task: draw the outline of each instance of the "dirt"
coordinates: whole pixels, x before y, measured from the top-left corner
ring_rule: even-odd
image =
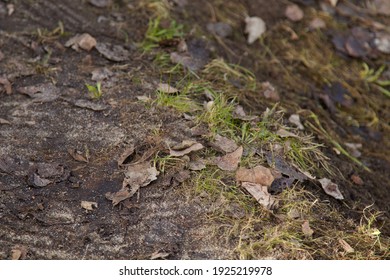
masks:
[[[0,1],[0,51],[4,56],[0,61],[0,76],[6,76],[12,83],[13,94],[0,93],[0,117],[10,123],[0,125],[0,259],[9,259],[13,246],[22,245],[28,247],[27,259],[147,259],[157,252],[168,253],[171,259],[233,259],[237,257],[234,251],[235,243],[218,235],[218,229],[224,225],[207,218],[217,206],[196,197],[190,183],[166,184],[168,173],[142,189],[126,203],[115,206],[106,197],[106,193],[120,191],[125,172],[116,162],[129,145],[135,145],[139,157],[146,156],[150,161],[165,140],[180,142],[189,139],[202,142],[202,138],[193,134],[194,122],[184,118],[174,110],[139,101],[136,96],[155,96],[155,91],[162,78],[149,55],[143,55],[137,44],[143,40],[151,14],[137,1],[118,1],[106,8],[97,8],[85,1],[76,4],[71,0],[61,1]],[[365,183],[363,187],[344,182],[342,189],[351,208],[332,202],[347,217],[359,218],[363,207],[372,204],[385,213],[380,222],[384,235],[389,235],[390,165],[388,150],[379,155],[374,153],[378,146],[389,147],[388,130],[383,130],[379,140],[372,140],[364,130],[358,141],[364,141],[365,163],[373,172],[368,172],[335,155],[329,147],[326,151],[332,162],[347,177],[357,172]],[[184,9],[173,5],[172,14],[190,31],[191,27],[204,28],[212,18],[212,5],[217,11],[222,4],[225,12],[236,8],[237,12],[226,12],[225,17],[234,21],[242,16],[241,11],[252,11],[268,23],[270,29],[284,18],[285,1],[280,1],[261,10],[256,8],[270,1],[212,1],[190,1]],[[213,56],[221,56],[233,63],[239,63],[253,71],[260,80],[268,80],[275,84],[282,84],[281,78],[253,62],[257,50],[246,46],[244,34],[237,32],[225,43],[234,54],[214,42],[209,42],[214,48]],[[95,48],[89,52],[64,47],[67,40],[76,33],[90,33],[97,41],[124,46],[129,55],[123,62],[114,62],[104,58]],[[51,163],[65,170],[49,184],[42,187],[35,186],[31,176],[42,163]],[[103,82],[103,97],[98,100],[90,100],[85,84],[97,84],[91,78],[92,70],[108,68],[113,74]],[[287,104],[299,98],[300,106],[323,112],[315,92],[288,93],[281,90]],[[49,98],[32,97],[21,93],[23,87],[53,83],[48,92]],[[258,103],[249,95],[240,97],[240,102],[254,113],[261,113],[269,103]],[[338,124],[329,117],[329,123],[339,127],[348,139],[357,134],[344,123]],[[79,100],[101,105],[103,109],[96,110],[76,106]],[[76,149],[86,157],[88,162],[76,161],[69,153],[68,149]],[[80,206],[81,201],[97,202],[97,208],[88,211]],[[59,26],[60,20],[66,32],[63,36],[49,33]],[[6,5],[11,2],[15,5],[15,12],[8,16]],[[389,101],[385,99],[382,114],[386,118]],[[234,214],[236,205],[227,206]],[[244,27],[232,25],[238,29]]]

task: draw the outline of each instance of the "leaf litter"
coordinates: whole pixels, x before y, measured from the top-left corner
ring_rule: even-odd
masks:
[[[185,140],[180,143],[181,144],[176,145],[171,148],[170,149],[170,155],[174,157],[180,157],[188,154],[195,151],[198,151],[204,148],[204,147],[202,144],[195,141],[189,140]]]
[[[80,204],[83,209],[91,211],[98,207],[98,203],[89,201],[81,201],[81,203]]]
[[[312,236],[314,232],[312,228],[310,227],[309,220],[308,222],[307,220],[303,222],[302,227],[302,231],[306,238],[307,237],[312,237]]]
[[[217,165],[221,170],[228,171],[235,171],[238,167],[239,163],[240,163],[243,152],[243,147],[241,146],[234,151],[234,152],[226,154],[218,159],[217,160]]]
[[[216,134],[214,141],[209,144],[218,151],[226,153],[230,153],[236,150],[237,150],[238,146],[234,141],[226,137]]]
[[[82,34],[78,34],[69,39],[65,44],[65,47],[70,47],[75,50],[78,51],[81,49],[88,51],[92,50],[96,45],[97,43],[96,39],[89,34],[88,33],[84,33]]]
[[[236,173],[236,180],[240,182],[248,182],[258,184],[264,186],[271,186],[271,185],[275,178],[274,177],[270,169],[266,167],[259,165],[249,169],[245,168],[239,168]]]
[[[318,180],[326,194],[327,194],[339,200],[343,200],[344,198],[339,189],[337,184],[333,183],[330,179],[326,178],[323,178]]]
[[[245,25],[245,30],[244,32],[248,34],[247,41],[248,44],[252,44],[258,39],[259,39],[266,30],[266,25],[264,21],[264,20],[259,17],[246,17],[245,19],[246,27]]]
[[[275,198],[269,194],[267,190],[267,186],[262,186],[262,185],[250,182],[243,182],[242,181],[241,186],[249,192],[257,201],[260,204],[269,210],[275,209],[277,206],[277,202]]]

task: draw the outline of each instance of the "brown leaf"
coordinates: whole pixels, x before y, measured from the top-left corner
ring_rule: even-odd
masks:
[[[95,38],[91,36],[91,35],[87,33],[82,33],[84,34],[79,34],[74,36],[68,40],[65,44],[66,47],[72,47],[72,49],[77,50],[80,48],[84,50],[89,51],[96,46],[97,43]]]
[[[248,182],[242,182],[241,186],[245,188],[258,202],[260,204],[269,210],[271,209],[275,209],[276,205],[276,200],[269,194],[267,190],[267,186],[263,186],[259,184]]]
[[[81,201],[81,207],[87,210],[91,210],[92,211],[93,209],[98,207],[98,204],[95,202],[85,201]]]
[[[212,147],[213,147],[219,151],[226,153],[230,153],[236,150],[237,150],[238,146],[234,141],[226,137],[225,137],[218,134],[215,137],[215,141],[211,143]]]
[[[238,148],[237,148],[234,152],[226,154],[226,155],[222,157],[218,160],[217,165],[221,170],[230,171],[235,171],[238,167],[238,163],[239,165],[242,155],[243,151],[243,147],[241,146]]]
[[[126,171],[125,174],[125,178],[123,182],[123,186],[127,186],[128,185],[132,187],[137,188],[149,185],[152,181],[156,180],[159,173],[155,167],[154,166],[150,166],[150,163],[146,162],[142,163],[138,163],[133,165],[128,166]]]
[[[204,147],[203,145],[197,142],[190,140],[184,140],[183,142],[178,145],[175,146],[170,149],[170,155],[174,157],[180,157],[190,153],[194,151],[197,151],[203,149]]]
[[[55,100],[59,97],[60,89],[58,88],[54,85],[50,83],[41,83],[43,84],[38,84],[31,86],[22,87],[17,89],[17,91],[28,96],[33,99],[33,102],[50,102]]]
[[[159,83],[157,90],[158,91],[163,93],[172,94],[177,93],[180,91],[174,87],[169,85],[170,84],[163,83]]]
[[[70,148],[67,150],[68,152],[74,160],[81,162],[85,162],[87,163],[90,161],[85,157],[80,153],[80,152],[75,149]]]
[[[276,132],[277,135],[283,138],[290,137],[295,138],[299,138],[299,136],[282,128],[277,131]]]
[[[235,109],[232,114],[233,118],[245,121],[249,121],[258,120],[259,118],[258,116],[248,115],[246,113],[241,105],[237,105],[235,108]]]
[[[129,59],[130,55],[129,51],[124,48],[123,46],[119,45],[114,45],[107,43],[97,43],[96,46],[97,51],[107,59],[116,62],[121,62],[125,61]]]
[[[241,168],[237,170],[236,175],[236,180],[238,181],[245,182],[249,182],[259,184],[265,186],[271,186],[272,182],[274,181],[274,177],[272,174],[270,169],[259,165],[251,169]]]
[[[356,175],[358,174],[353,174],[351,177],[352,182],[357,185],[364,185],[364,183],[360,176]]]
[[[338,239],[338,241],[343,248],[347,253],[353,253],[354,251],[354,250],[346,241],[342,239]]]
[[[103,104],[101,104],[87,100],[79,99],[80,100],[76,100],[73,104],[78,107],[83,108],[89,109],[95,111],[102,111],[107,109],[108,107],[107,105]]]
[[[206,166],[203,160],[201,159],[197,159],[199,160],[194,160],[189,162],[188,165],[188,169],[190,170],[197,171],[202,170],[207,167]]]
[[[14,260],[25,259],[28,251],[27,247],[22,245],[14,245],[11,251],[11,259]]]
[[[327,194],[337,199],[341,200],[345,199],[344,198],[339,189],[337,184],[334,183],[330,180],[326,178],[321,178],[323,179],[318,180],[321,184],[322,187]]]
[[[33,175],[33,182],[34,186],[39,187],[44,187],[52,183],[53,183],[53,181],[48,179],[42,178],[37,174],[35,172]]]
[[[133,144],[132,144],[127,148],[126,148],[124,152],[120,155],[117,161],[118,162],[118,166],[124,165],[125,163],[129,163],[131,161],[131,157],[134,153],[135,152],[135,148]]]
[[[314,232],[311,228],[309,224],[309,221],[306,220],[302,225],[302,231],[306,237],[310,237],[312,236]]]
[[[107,199],[112,201],[113,206],[115,206],[124,200],[131,197],[135,193],[131,193],[129,189],[126,187],[122,187],[122,189],[117,192],[113,193],[109,192],[106,193],[105,196]]]
[[[169,256],[170,256],[170,253],[166,253],[158,251],[155,252],[151,255],[150,260],[165,259]]]
[[[7,95],[8,94],[12,94],[12,89],[11,84],[8,79],[4,77],[0,77],[0,85],[3,85],[4,89]],[[1,87],[0,89],[0,94],[1,92]]]
[[[0,124],[5,124],[9,125],[12,124],[8,121],[2,118],[0,118]]]
[[[285,16],[290,20],[296,22],[302,20],[304,16],[304,12],[302,10],[299,6],[295,4],[290,4],[292,5],[288,5],[285,11]]]

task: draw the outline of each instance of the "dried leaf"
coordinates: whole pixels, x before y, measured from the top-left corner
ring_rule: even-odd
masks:
[[[266,157],[268,165],[271,166],[275,166],[275,168],[283,174],[288,176],[289,178],[293,178],[299,180],[299,181],[303,181],[308,178],[305,175],[298,171],[294,168],[289,165],[281,156],[277,155],[273,155],[270,153],[266,153]]]
[[[131,197],[135,193],[131,193],[129,189],[126,187],[122,187],[122,189],[117,192],[113,193],[109,192],[106,193],[105,196],[107,199],[112,201],[113,206],[115,206],[124,200]]]
[[[81,201],[81,207],[87,210],[88,210],[92,211],[93,209],[98,207],[98,204],[95,202],[85,201]]]
[[[292,4],[287,6],[285,12],[285,16],[290,20],[294,22],[296,22],[302,20],[304,16],[304,12],[303,11],[299,6],[295,4]]]
[[[242,155],[243,151],[243,147],[241,146],[238,148],[237,148],[234,152],[226,154],[226,155],[222,157],[218,160],[217,165],[221,170],[230,171],[235,171],[238,167],[238,163],[239,165]]]
[[[180,157],[190,153],[194,151],[197,151],[203,149],[204,147],[203,145],[197,142],[189,140],[185,140],[180,144],[175,146],[170,149],[170,155],[174,157]]]
[[[118,162],[118,166],[122,166],[123,165],[131,162],[131,157],[134,153],[135,152],[135,148],[133,144],[132,144],[127,148],[126,148],[124,152],[120,155],[117,161]]]
[[[52,183],[53,183],[53,181],[48,179],[42,178],[37,174],[35,172],[33,175],[33,183],[35,187],[44,187]]]
[[[178,93],[179,91],[179,90],[172,86],[171,86],[168,84],[163,83],[159,83],[157,90],[158,91],[164,93],[171,94]]]
[[[198,160],[190,161],[188,164],[188,169],[190,170],[197,171],[202,170],[206,168],[206,166],[203,160],[199,159]]]
[[[8,79],[4,77],[0,77],[0,85],[3,85],[4,89],[7,95],[8,94],[12,94],[12,89],[11,84]],[[1,92],[1,86],[0,88],[0,94]]]
[[[129,59],[130,55],[129,51],[124,48],[123,46],[118,45],[114,45],[107,43],[97,43],[96,46],[97,51],[101,54],[107,59],[116,62],[121,62],[125,61]]]
[[[221,152],[228,153],[230,153],[236,150],[237,150],[238,146],[234,141],[226,137],[225,137],[218,134],[215,137],[215,141],[211,143],[211,146]]]
[[[146,162],[142,163],[138,163],[133,165],[128,166],[126,171],[125,174],[125,178],[123,182],[123,186],[129,185],[130,186],[135,188],[136,187],[141,187],[149,185],[152,181],[156,180],[158,175],[159,175],[159,171],[153,166],[150,166],[150,163]]]
[[[60,89],[50,83],[42,83],[44,84],[39,84],[31,86],[22,87],[17,89],[18,92],[28,95],[29,97],[33,99],[33,102],[50,102],[55,100],[59,97]]]
[[[78,107],[88,109],[95,111],[102,111],[107,109],[108,107],[107,105],[103,104],[101,104],[87,100],[79,99],[80,100],[76,100],[73,104]]]
[[[364,185],[364,183],[360,176],[359,176],[355,174],[354,173],[351,177],[352,182],[357,185]]]
[[[343,200],[344,198],[339,189],[337,184],[330,182],[332,181],[326,178],[321,178],[323,179],[318,180],[321,184],[322,188],[324,189],[325,193],[335,198],[336,199]]]
[[[259,119],[257,116],[255,116],[247,115],[246,113],[241,105],[237,105],[234,111],[233,112],[233,118],[245,121],[251,121]]]
[[[28,250],[26,246],[20,245],[14,245],[11,251],[11,259],[13,260],[17,260],[21,259],[22,260],[26,258]]]
[[[295,125],[296,125],[299,130],[304,130],[304,126],[302,124],[300,120],[300,116],[297,114],[293,114],[288,118],[289,122]]]
[[[299,138],[299,136],[282,128],[277,131],[276,132],[277,135],[283,138],[289,137],[298,138]]]
[[[10,125],[11,123],[5,119],[1,118],[0,119],[0,124],[3,124]]]
[[[342,239],[338,239],[338,241],[343,248],[346,252],[347,253],[353,253],[354,251],[354,250],[346,241]]]
[[[264,21],[260,18],[258,17],[246,17],[245,21],[246,25],[245,27],[245,31],[248,35],[247,41],[249,45],[250,44],[254,43],[256,40],[260,38],[262,34],[266,31],[266,25]]]
[[[91,74],[92,74],[91,80],[96,81],[101,81],[106,80],[115,74],[110,70],[108,68],[104,67],[105,68],[101,68],[93,70]]]
[[[263,186],[259,184],[248,182],[242,182],[241,186],[245,188],[258,202],[260,204],[269,210],[277,208],[276,207],[276,200],[269,194],[267,190],[267,186]]]
[[[270,169],[259,165],[251,169],[241,168],[238,169],[236,173],[236,180],[238,181],[245,182],[249,182],[259,184],[263,186],[271,186],[271,185],[275,178],[272,174]]]
[[[303,222],[302,226],[302,230],[303,234],[307,237],[311,237],[312,236],[314,232],[311,228],[309,224],[309,220],[308,222],[307,220]]]
[[[155,252],[151,255],[150,260],[165,259],[169,256],[170,256],[170,253],[166,253],[158,251],[156,252]]]
[[[84,50],[89,51],[96,46],[97,42],[96,39],[89,34],[88,33],[84,33],[82,34],[78,34],[69,39],[65,44],[66,47],[71,47],[75,50],[78,51],[80,48]]]
[[[280,177],[281,178],[277,178],[274,180],[269,188],[269,192],[274,195],[274,194],[278,194],[282,192],[285,189],[291,186],[295,180],[294,178]]]
[[[68,152],[74,160],[81,162],[85,162],[87,163],[90,161],[85,157],[80,153],[80,152],[75,149],[70,148],[67,150]]]

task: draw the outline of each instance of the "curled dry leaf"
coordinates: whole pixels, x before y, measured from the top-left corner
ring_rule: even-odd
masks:
[[[347,253],[353,253],[354,251],[354,250],[346,241],[342,239],[338,239],[338,241],[345,251]]]
[[[235,171],[238,167],[238,163],[239,165],[242,155],[243,151],[243,147],[241,146],[234,151],[234,152],[226,154],[226,155],[218,159],[220,160],[217,161],[217,165],[221,170],[230,171]]]
[[[65,44],[66,47],[71,47],[75,50],[78,51],[80,48],[84,50],[89,51],[96,46],[97,42],[96,39],[89,34],[87,33],[82,33],[84,34],[80,34],[76,35],[68,40]]]
[[[118,166],[121,166],[130,162],[131,160],[131,158],[135,151],[135,148],[133,144],[130,145],[130,146],[126,148],[124,152],[120,155],[117,161],[118,162]]]
[[[44,187],[54,182],[52,180],[40,177],[38,174],[34,173],[33,176],[33,185],[36,187]]]
[[[271,186],[271,185],[275,178],[272,174],[270,169],[259,165],[253,168],[249,169],[243,168],[239,168],[236,173],[236,180],[238,181],[245,182],[249,182],[259,184],[265,186]]]
[[[188,169],[190,170],[197,171],[202,170],[206,168],[206,166],[204,162],[204,160],[200,159],[192,161],[191,160],[188,164]]]
[[[311,228],[309,224],[309,220],[308,222],[307,220],[303,222],[302,226],[302,230],[303,234],[307,237],[311,237],[312,236],[314,232]]]
[[[88,210],[92,211],[93,209],[98,207],[98,204],[95,202],[85,201],[81,201],[81,207],[87,210]]]
[[[269,194],[267,190],[267,186],[263,186],[259,184],[248,182],[242,182],[241,186],[247,190],[258,202],[260,204],[269,210],[277,208],[276,207],[276,200]]]
[[[177,93],[180,91],[174,87],[169,85],[170,84],[163,83],[159,83],[157,90],[158,91],[163,93],[172,94]]]
[[[12,89],[11,84],[8,79],[4,77],[0,77],[0,84],[4,89],[7,95],[8,94],[12,94]],[[2,90],[0,86],[0,94]]]
[[[78,107],[88,109],[95,111],[102,111],[107,109],[108,107],[107,105],[103,104],[101,104],[87,100],[79,99],[80,100],[76,100],[73,104]]]
[[[237,150],[238,146],[234,141],[226,137],[225,137],[218,134],[215,137],[214,143],[213,141],[211,144],[211,146],[221,152],[228,153],[230,153],[236,150]]]
[[[184,140],[183,142],[178,145],[175,146],[170,149],[170,155],[176,157],[180,157],[190,153],[194,151],[197,151],[203,149],[204,147],[202,144],[191,140]]]
[[[360,176],[356,175],[358,174],[353,174],[351,177],[352,182],[357,185],[364,185],[364,183]]]
[[[104,195],[107,199],[112,201],[113,206],[115,206],[124,200],[131,197],[134,193],[131,193],[130,190],[126,187],[122,187],[122,189],[117,192],[111,193],[113,192],[108,192]]]
[[[290,137],[295,138],[299,138],[299,136],[282,128],[280,129],[275,133],[279,136],[283,138]]]
[[[125,61],[129,59],[130,55],[129,51],[124,48],[123,46],[119,45],[114,45],[107,43],[97,43],[96,46],[97,51],[107,59],[116,62],[121,62]]]
[[[74,160],[81,162],[85,162],[88,163],[89,161],[89,159],[88,158],[83,156],[81,152],[80,152],[75,149],[70,148],[67,150],[68,152]]]
[[[245,20],[246,25],[245,27],[245,31],[248,35],[247,41],[249,45],[250,44],[254,43],[256,40],[260,38],[262,34],[266,31],[266,25],[264,21],[260,18],[258,17],[246,17]]]
[[[339,189],[337,184],[334,183],[330,180],[326,178],[321,178],[323,179],[318,180],[321,184],[322,188],[324,189],[325,193],[335,198],[336,199],[343,200],[344,198]]]
[[[17,260],[21,259],[22,260],[26,258],[28,250],[26,246],[20,245],[14,245],[11,251],[11,259],[13,260]]]
[[[300,120],[300,116],[297,114],[293,114],[288,118],[290,119],[288,119],[290,123],[294,124],[299,130],[304,130],[304,127]]]
[[[285,12],[285,16],[290,20],[296,22],[302,20],[304,16],[304,12],[302,10],[299,6],[295,4],[292,4],[287,6]]]
[[[127,186],[128,185],[135,188],[137,187],[141,187],[149,185],[152,181],[156,180],[159,173],[155,167],[150,165],[151,164],[147,162],[143,162],[128,166],[126,171],[125,174],[125,178],[123,182],[123,186]]]
[[[3,124],[10,125],[11,123],[5,119],[1,118],[0,119],[0,124]]]

